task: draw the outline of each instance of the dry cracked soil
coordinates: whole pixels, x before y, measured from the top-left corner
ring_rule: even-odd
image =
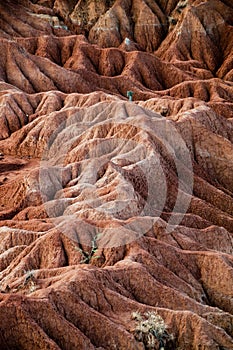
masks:
[[[147,350],[233,350],[233,5],[232,0],[38,0],[6,0],[0,2],[0,350]]]

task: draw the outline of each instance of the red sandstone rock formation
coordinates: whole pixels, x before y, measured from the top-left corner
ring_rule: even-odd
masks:
[[[233,118],[233,50],[233,7],[230,0],[199,1],[127,0],[108,1],[56,0],[8,0],[0,4],[0,303],[0,349],[63,349],[98,350],[159,349],[163,345],[168,349],[233,349]],[[137,322],[133,316],[135,312],[145,315],[149,312],[157,312],[163,319],[172,338],[150,336],[151,345],[137,334]],[[128,90],[133,90],[133,102],[126,101]]]

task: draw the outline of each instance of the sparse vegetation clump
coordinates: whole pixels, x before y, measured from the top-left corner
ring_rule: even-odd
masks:
[[[95,255],[98,249],[97,241],[101,236],[103,234],[97,234],[92,240],[90,244],[91,248],[89,251],[86,251],[82,249],[81,248],[76,246],[74,247],[77,251],[81,253],[82,259],[80,260],[80,264],[89,264],[92,259],[97,259],[101,257],[97,255]]]
[[[187,0],[180,0],[177,5],[176,8],[176,10],[180,13],[181,13],[183,9],[187,6],[188,2]]]
[[[136,324],[133,332],[136,339],[144,344],[146,349],[153,349],[164,350],[171,349],[171,345],[173,342],[173,336],[167,332],[167,326],[164,321],[162,317],[155,312],[147,312],[142,315],[138,312],[133,312],[132,317],[136,322]]]
[[[27,286],[29,288],[29,292],[33,292],[37,289],[36,284],[35,276],[34,275],[35,271],[33,270],[27,270],[29,271],[24,271],[25,275],[24,286]]]

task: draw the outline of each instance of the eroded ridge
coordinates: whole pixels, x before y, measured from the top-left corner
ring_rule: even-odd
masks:
[[[230,1],[64,1],[7,1],[0,5],[1,52],[0,67],[0,349],[104,349],[108,350],[119,349],[233,349],[233,343],[233,269],[233,208],[232,41],[232,5]],[[146,324],[152,319],[160,320],[160,327],[153,325],[151,332],[139,327],[142,319]],[[133,91],[133,102],[126,101],[128,90]]]

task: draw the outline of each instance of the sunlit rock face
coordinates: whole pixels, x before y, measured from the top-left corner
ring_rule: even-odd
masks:
[[[134,350],[157,349],[210,350],[233,349],[233,99],[233,6],[230,0],[199,1],[103,0],[88,1],[64,0],[8,0],[0,4],[0,287],[0,349]]]

